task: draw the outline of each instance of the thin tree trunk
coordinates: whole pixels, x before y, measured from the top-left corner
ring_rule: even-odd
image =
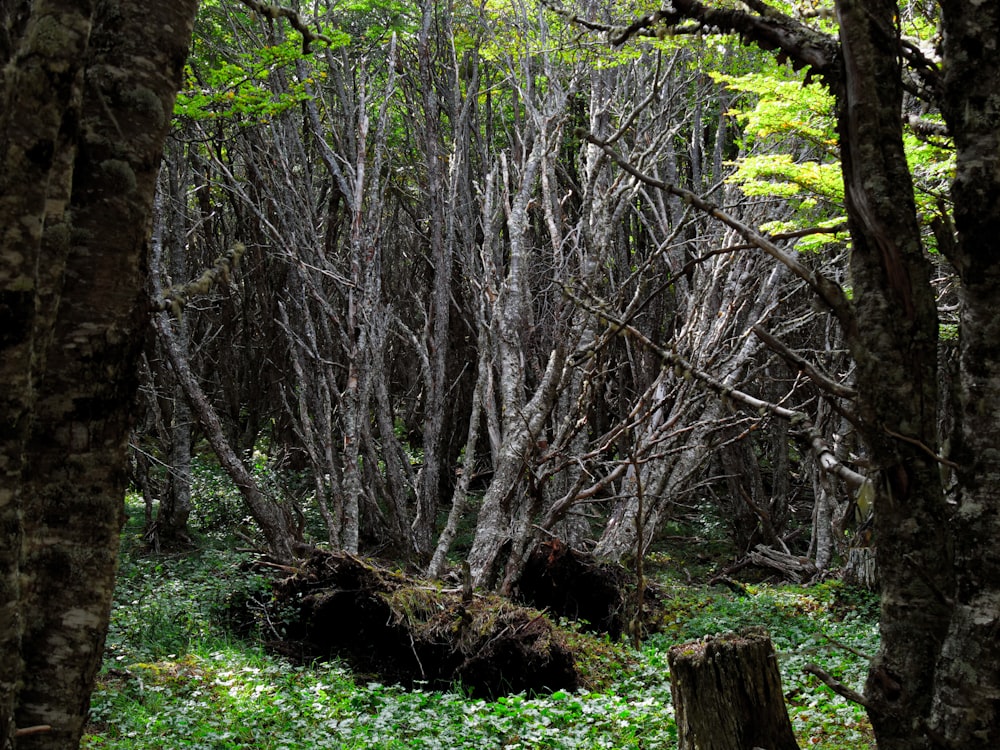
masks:
[[[191,413],[182,388],[174,381],[170,424],[166,426],[169,449],[167,491],[161,496],[155,526],[149,530],[155,535],[157,543],[164,542],[169,546],[190,544],[187,527],[191,508],[192,450]],[[190,279],[185,238],[187,234],[187,200],[185,186],[186,171],[178,153],[174,157],[161,183],[161,196],[157,202],[161,215],[157,217],[159,226],[154,231],[150,276],[157,277],[162,273],[163,256],[166,252],[170,277],[175,284],[187,283]],[[190,357],[190,344],[188,318],[180,317],[176,325],[176,340],[182,357],[187,361]],[[158,278],[153,287],[158,288]]]
[[[180,349],[166,313],[159,313],[154,316],[154,325],[176,376],[222,467],[235,484],[265,538],[268,553],[281,562],[295,560],[293,545],[301,540],[298,530],[293,527],[289,513],[263,493],[253,476],[233,449],[226,437],[217,413],[198,383]]]
[[[453,542],[468,505],[468,488],[476,468],[476,453],[478,448],[483,397],[489,370],[488,359],[488,348],[483,340],[486,335],[481,335],[477,378],[472,400],[472,407],[469,418],[469,427],[460,474],[452,496],[452,503],[446,523],[440,534],[430,563],[427,569],[427,575],[433,578],[439,578],[444,571],[448,552]]]
[[[501,554],[505,547],[510,550],[516,541],[511,535],[512,510],[513,496],[526,465],[530,450],[535,444],[556,396],[564,373],[565,352],[560,348],[552,352],[543,379],[531,401],[518,411],[518,421],[523,423],[505,432],[499,463],[495,466],[494,477],[480,507],[475,536],[468,559],[475,586],[490,587],[496,582]]]
[[[454,72],[450,65],[446,71],[435,70],[433,65],[431,32],[433,24],[445,24],[443,43],[450,45],[450,13],[445,13],[443,19],[438,19],[435,3],[428,0],[423,4],[423,16],[417,47],[419,73],[423,98],[424,134],[423,143],[427,168],[428,189],[427,198],[430,209],[429,241],[433,280],[427,320],[427,350],[424,382],[425,400],[422,441],[424,452],[424,464],[420,472],[415,515],[412,526],[414,545],[418,554],[426,560],[432,550],[441,480],[442,460],[442,443],[447,391],[446,372],[450,338],[450,315],[452,288],[453,231],[446,233],[446,228],[454,226],[454,215],[446,215],[448,197],[452,199],[451,212],[457,211],[453,191],[446,191],[445,165],[441,150],[439,87],[446,85],[454,91]],[[453,169],[461,168],[459,164],[452,164]]]

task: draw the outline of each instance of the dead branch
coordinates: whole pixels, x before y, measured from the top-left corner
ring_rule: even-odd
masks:
[[[276,5],[271,5],[255,0],[240,0],[240,2],[262,16],[274,20],[281,18],[286,18],[292,27],[302,34],[303,42],[303,54],[308,54],[310,50],[310,44],[315,41],[321,41],[328,45],[332,44],[331,38],[312,31],[300,15],[294,10]]]
[[[778,571],[791,580],[800,583],[813,577],[818,572],[815,564],[807,558],[788,554],[762,545],[758,545],[749,555],[749,559],[756,565],[773,569]]]
[[[16,737],[22,737],[40,734],[48,733],[52,731],[52,725],[35,725],[29,727],[19,728],[15,730],[14,735]]]
[[[605,32],[614,46],[620,46],[635,37],[644,37],[696,33],[737,34],[741,41],[755,44],[765,50],[776,50],[780,59],[790,60],[796,69],[807,68],[831,84],[837,84],[842,78],[840,46],[835,37],[822,32],[757,0],[750,0],[742,4],[751,11],[713,7],[694,0],[674,0],[664,8],[638,18],[626,26],[609,25],[583,19],[549,2],[547,6],[572,22],[591,30]]]
[[[813,663],[808,663],[803,670],[804,672],[815,676],[819,679],[837,694],[852,702],[860,705],[868,709],[873,709],[872,705],[865,696],[850,688],[837,680],[817,665]]]

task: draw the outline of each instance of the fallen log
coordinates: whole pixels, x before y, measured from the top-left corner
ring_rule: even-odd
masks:
[[[805,582],[817,575],[818,570],[813,562],[807,558],[793,555],[759,544],[748,556],[751,562],[755,565],[772,569],[778,571],[786,579],[798,583]]]
[[[281,620],[284,637],[270,645],[285,654],[304,661],[343,657],[356,672],[372,675],[385,682],[444,689],[457,684],[477,697],[493,698],[509,693],[572,690],[580,684],[573,654],[542,612],[513,604],[499,596],[480,594],[463,598],[462,588],[448,589],[395,572],[350,555],[315,551],[297,573],[275,583],[267,617]]]

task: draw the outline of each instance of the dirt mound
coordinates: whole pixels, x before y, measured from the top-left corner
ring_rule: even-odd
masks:
[[[342,657],[357,671],[377,675],[381,680],[411,686],[421,683],[436,689],[458,684],[476,696],[489,698],[522,691],[544,692],[577,688],[579,680],[572,653],[543,614],[492,595],[463,595],[461,590],[444,588],[397,573],[352,556],[315,551],[297,574],[275,583],[272,610],[280,614],[287,635],[279,650],[303,659]]]

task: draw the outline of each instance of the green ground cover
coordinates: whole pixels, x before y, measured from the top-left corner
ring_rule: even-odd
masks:
[[[546,695],[516,695],[491,701],[469,699],[457,685],[453,691],[405,690],[354,674],[341,663],[295,665],[264,650],[263,641],[280,636],[280,623],[264,623],[258,638],[240,639],[227,632],[220,619],[223,603],[233,590],[259,591],[261,582],[246,572],[246,556],[214,542],[195,553],[173,556],[136,555],[127,535],[104,664],[92,702],[91,721],[83,747],[122,750],[193,748],[209,750],[287,750],[312,748],[441,749],[467,748],[488,749],[671,748],[676,744],[666,652],[675,643],[750,625],[763,625],[770,631],[780,662],[788,708],[801,746],[861,750],[875,746],[863,709],[849,704],[802,670],[811,661],[858,690],[864,682],[866,659],[877,647],[877,607],[873,598],[833,582],[807,587],[748,586],[746,596],[725,589],[682,584],[670,578],[670,560],[653,566],[661,586],[660,631],[648,637],[640,650],[572,630],[571,639],[583,648],[580,664],[589,688]]]

